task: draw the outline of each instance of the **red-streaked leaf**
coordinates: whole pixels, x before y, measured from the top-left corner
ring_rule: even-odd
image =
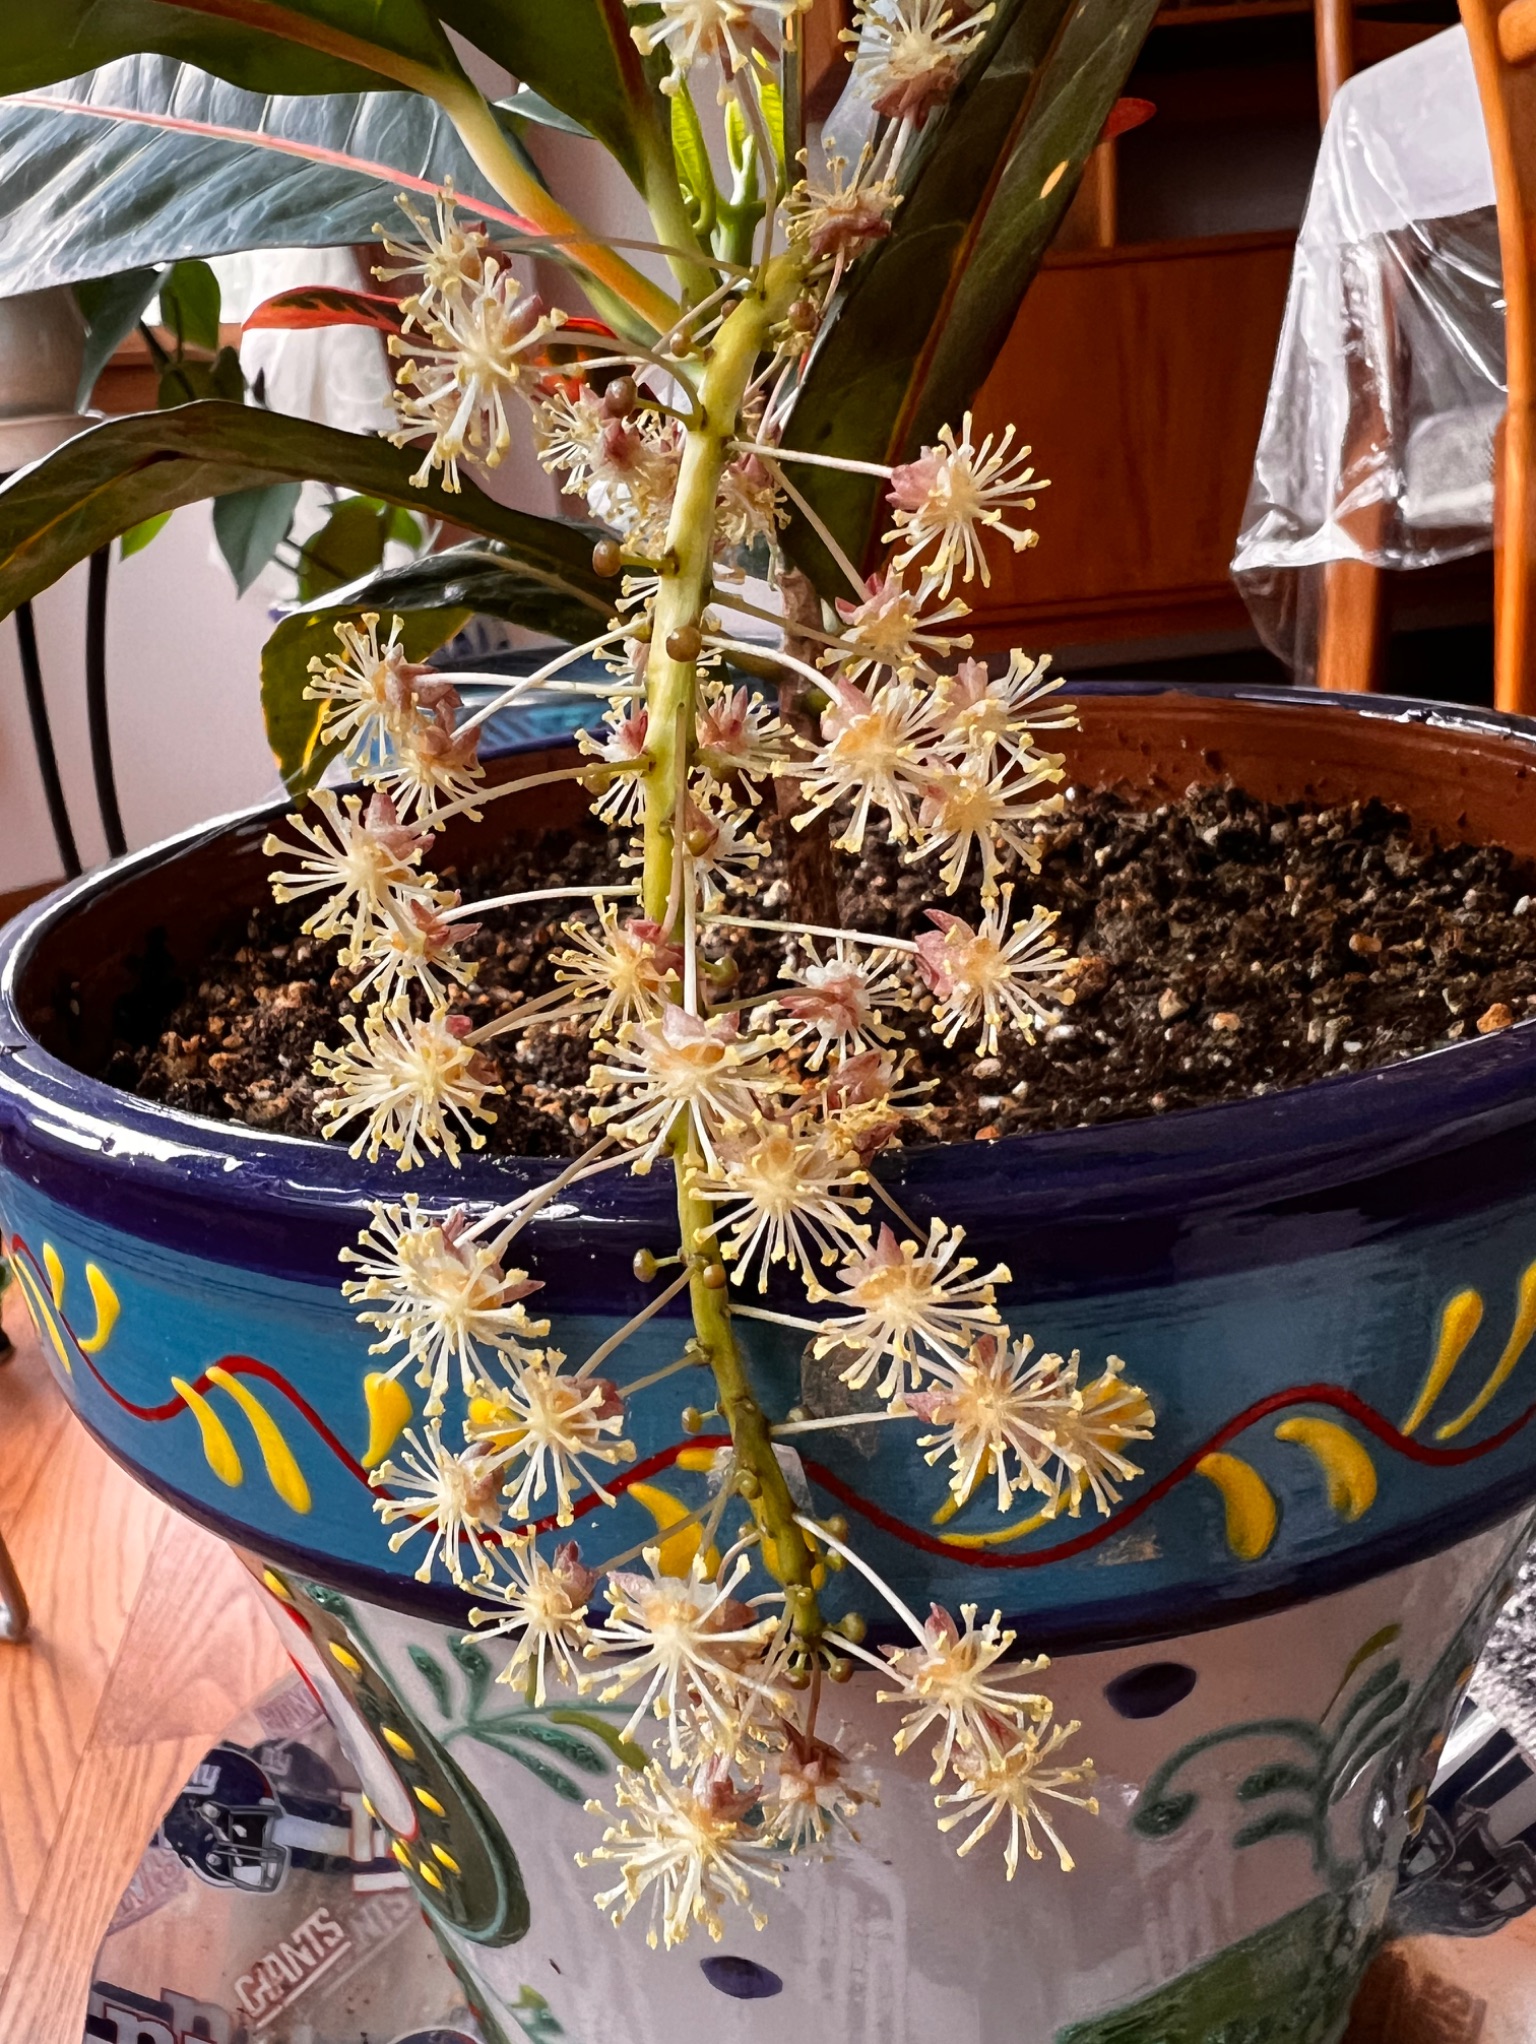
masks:
[[[6,104],[147,127],[158,131],[247,146],[255,145],[272,154],[289,156],[431,197],[440,189],[438,182],[393,165],[300,137],[258,133],[232,125],[118,104],[97,102],[70,94],[47,92],[11,94]],[[523,235],[537,236],[541,230],[514,211],[477,191],[462,193],[462,204],[474,215]]]
[[[1145,98],[1122,96],[1114,105],[1099,137],[1100,142],[1109,141],[1144,124],[1153,118],[1157,110],[1156,103]]]
[[[299,331],[348,325],[370,327],[389,334],[401,330],[404,314],[401,302],[386,294],[321,285],[296,287],[276,294],[259,304],[245,320],[242,331],[269,330]]]

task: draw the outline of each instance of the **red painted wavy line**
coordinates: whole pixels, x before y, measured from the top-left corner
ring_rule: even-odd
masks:
[[[962,1546],[907,1524],[857,1492],[826,1466],[808,1458],[802,1463],[809,1477],[841,1504],[905,1545],[982,1570],[1034,1569],[1090,1551],[1135,1522],[1194,1473],[1200,1462],[1270,1415],[1300,1405],[1324,1405],[1345,1414],[1386,1447],[1423,1466],[1462,1466],[1497,1451],[1536,1418],[1536,1401],[1490,1437],[1459,1448],[1435,1447],[1409,1437],[1346,1387],[1317,1382],[1273,1393],[1243,1409],[1174,1467],[1112,1513],[1066,1541],[1016,1554]],[[282,1393],[351,1473],[371,1489],[367,1473],[308,1401],[276,1369],[250,1356],[226,1356],[217,1365],[233,1374],[257,1376]],[[728,1436],[696,1436],[658,1451],[610,1479],[604,1487],[615,1495],[673,1466],[686,1449],[728,1447]],[[146,1422],[159,1423],[175,1418],[186,1406],[180,1394],[158,1406],[139,1406],[114,1389],[65,1324],[65,1331],[94,1378],[121,1409]],[[24,1240],[13,1236],[8,1253],[23,1255],[41,1284],[44,1277]],[[584,1517],[602,1501],[592,1492],[574,1503],[573,1518]],[[558,1521],[552,1514],[534,1523],[538,1533],[556,1530]],[[212,1380],[205,1370],[192,1387],[206,1393]]]

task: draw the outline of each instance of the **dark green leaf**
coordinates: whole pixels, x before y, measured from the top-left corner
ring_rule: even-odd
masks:
[[[338,617],[366,611],[419,611],[452,606],[480,612],[571,643],[592,637],[596,622],[611,613],[611,589],[589,573],[581,579],[577,562],[570,563],[559,580],[554,580],[526,541],[521,549],[483,538],[430,554],[397,568],[386,568],[335,591],[316,606]],[[589,551],[595,529],[576,527],[575,531]],[[556,535],[572,530],[556,525]]]
[[[77,282],[75,295],[88,330],[76,403],[78,409],[86,409],[103,368],[121,343],[133,332],[159,287],[161,273],[153,265]]]
[[[172,333],[180,347],[192,346],[214,352],[219,348],[221,293],[217,278],[207,263],[200,260],[182,260],[175,263],[160,286],[160,324]]]
[[[339,621],[359,622],[364,612],[328,609],[317,612],[299,612],[283,620],[266,643],[261,660],[261,699],[268,742],[289,793],[300,799],[316,784],[338,749],[320,738],[322,704],[306,697],[310,659],[334,654],[337,648],[336,626]],[[461,629],[472,613],[465,608],[388,612],[401,622],[401,643],[409,660],[426,660]]]
[[[574,640],[591,635],[591,618],[609,615],[613,592],[591,570],[595,527],[537,517],[499,505],[467,481],[459,494],[411,484],[419,456],[376,439],[242,405],[206,400],[169,411],[110,420],[75,437],[0,487],[0,617],[113,538],[160,510],[273,482],[318,479],[496,537],[506,551],[482,550],[489,575],[534,628]],[[410,607],[425,608],[458,600],[445,593]]]
[[[632,1740],[626,1739],[616,1727],[593,1712],[563,1707],[548,1711],[553,1722],[576,1724],[593,1733],[626,1765],[638,1769],[645,1765],[646,1755]]]
[[[288,533],[302,489],[301,483],[279,483],[219,496],[213,504],[214,534],[240,595],[244,595],[271,560]]]
[[[447,1718],[451,1713],[451,1703],[447,1679],[441,1666],[429,1651],[413,1642],[408,1648],[409,1657],[413,1665],[428,1684],[441,1715]]]
[[[166,512],[153,516],[130,528],[122,535],[119,545],[120,558],[125,559],[142,550],[154,540],[169,521],[172,513]]]
[[[403,62],[435,76],[453,76],[458,67],[435,19],[417,0],[287,0],[287,5],[257,5],[235,0],[215,13],[190,0],[36,0],[36,4],[8,8],[0,51],[0,93],[12,94],[73,77],[122,57],[156,53],[193,65],[248,89],[269,93],[306,94],[368,90],[383,76],[395,78]],[[275,22],[282,33],[266,32]]]
[[[517,1744],[502,1737],[487,1734],[477,1725],[472,1734],[486,1745],[521,1764],[547,1787],[569,1802],[582,1802],[586,1800],[585,1792],[578,1783]]]
[[[468,1715],[477,1717],[494,1674],[492,1663],[482,1647],[468,1636],[449,1636],[448,1643],[449,1650],[466,1677],[468,1696]]]
[[[600,1751],[572,1733],[530,1714],[510,1713],[502,1716],[476,1719],[475,1729],[479,1735],[493,1734],[500,1738],[527,1740],[546,1747],[583,1772],[598,1775],[606,1773],[608,1764]]]
[[[909,459],[947,422],[956,423],[993,364],[1151,23],[1158,0],[1003,0],[984,48],[948,108],[932,118],[903,176],[906,194],[889,238],[860,262],[838,313],[817,348],[785,436],[789,447],[883,463]],[[856,564],[866,565],[877,548],[885,513],[879,478],[803,466],[794,476],[798,487]],[[843,579],[807,521],[798,515],[787,536],[791,553],[826,593],[846,594]]]

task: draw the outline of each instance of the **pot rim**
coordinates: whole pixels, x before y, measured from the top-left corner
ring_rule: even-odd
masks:
[[[1271,1094],[1096,1125],[915,1149],[887,1159],[883,1180],[939,1207],[948,1222],[973,1225],[1005,1199],[1016,1220],[1058,1224],[1221,1208],[1253,1211],[1326,1187],[1378,1176],[1536,1121],[1536,1021],[1535,1016],[1494,1034],[1440,1047],[1374,1070],[1331,1076]],[[404,1175],[389,1161],[354,1160],[340,1144],[211,1120],[130,1094],[46,1052],[21,1019],[20,987],[36,948],[83,900],[215,842],[234,827],[284,815],[289,804],[280,800],[209,820],[67,883],[17,917],[0,936],[0,1123],[23,1128],[32,1147],[132,1178],[143,1191],[196,1188],[197,1201],[229,1210],[259,1195],[273,1221],[417,1192],[426,1203],[491,1204],[552,1175],[562,1160],[514,1156],[468,1158],[459,1170],[440,1163]],[[1457,705],[1246,684],[1212,686],[1136,680],[1073,683],[1073,692],[1102,698],[1191,693],[1289,712],[1308,709],[1504,738],[1536,750],[1536,719]],[[672,1208],[666,1173],[641,1179],[615,1173],[575,1190],[559,1207],[561,1218],[652,1225]],[[548,750],[547,737],[512,750]]]

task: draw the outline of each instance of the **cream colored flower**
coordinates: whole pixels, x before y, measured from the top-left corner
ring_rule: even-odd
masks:
[[[941,1833],[968,1824],[972,1826],[956,1851],[963,1857],[1007,1815],[1008,1837],[1004,1855],[1007,1879],[1015,1878],[1021,1843],[1028,1858],[1038,1861],[1044,1856],[1033,1832],[1037,1825],[1055,1850],[1062,1872],[1072,1871],[1075,1862],[1043,1805],[1048,1801],[1074,1806],[1096,1816],[1100,1805],[1094,1795],[1077,1793],[1095,1778],[1091,1760],[1063,1766],[1050,1764],[1061,1745],[1080,1729],[1077,1721],[1060,1724],[1043,1721],[1030,1724],[999,1758],[985,1752],[958,1753],[953,1764],[960,1788],[935,1799],[940,1807],[951,1806],[951,1813],[938,1821]]]
[[[477,756],[481,726],[455,736],[452,709],[445,704],[428,720],[418,719],[404,726],[396,736],[389,761],[376,770],[377,777],[396,804],[402,819],[416,814],[420,823],[430,826],[437,806],[467,801],[475,795],[485,775]],[[473,821],[479,821],[480,812],[472,806],[465,811]]]
[[[869,1181],[856,1156],[834,1142],[830,1130],[802,1118],[787,1125],[776,1121],[759,1125],[742,1136],[720,1141],[721,1168],[695,1175],[689,1182],[693,1196],[721,1209],[701,1236],[714,1236],[737,1281],[745,1282],[757,1267],[759,1293],[766,1292],[771,1266],[782,1261],[790,1272],[809,1269],[815,1255],[826,1265],[867,1242],[868,1230],[861,1218],[871,1203],[856,1190]]]
[[[644,1550],[650,1575],[619,1571],[609,1575],[610,1614],[587,1651],[589,1658],[623,1655],[623,1662],[602,1678],[601,1700],[609,1704],[641,1688],[623,1735],[633,1738],[648,1711],[669,1727],[669,1751],[674,1766],[688,1754],[693,1719],[708,1718],[734,1747],[742,1714],[781,1700],[757,1670],[782,1625],[779,1615],[762,1616],[734,1594],[750,1571],[750,1560],[742,1554],[724,1579],[718,1579],[697,1554],[686,1577],[663,1574],[659,1547]]]
[[[523,1302],[543,1285],[520,1270],[504,1271],[493,1247],[467,1237],[462,1209],[440,1219],[422,1213],[413,1194],[401,1205],[371,1202],[372,1221],[358,1236],[360,1249],[343,1248],[341,1260],[357,1265],[361,1276],[344,1281],[343,1295],[364,1305],[357,1318],[383,1336],[369,1351],[379,1355],[403,1344],[407,1353],[395,1369],[418,1363],[417,1384],[429,1390],[426,1415],[440,1414],[455,1363],[464,1395],[472,1395],[480,1378],[483,1350],[513,1361],[534,1361],[543,1353],[528,1345],[549,1333],[549,1321],[531,1319]]]
[[[922,1382],[924,1370],[951,1373],[961,1366],[974,1341],[995,1331],[999,1324],[994,1287],[1011,1281],[1009,1269],[1001,1264],[976,1277],[977,1259],[960,1254],[965,1232],[933,1218],[924,1246],[909,1239],[898,1242],[890,1226],[882,1226],[876,1245],[848,1259],[839,1275],[842,1289],[836,1295],[820,1294],[837,1307],[852,1310],[824,1322],[814,1346],[817,1356],[848,1350],[854,1358],[841,1374],[850,1388],[862,1389],[879,1370],[878,1396],[891,1401]]]
[[[594,1048],[606,1061],[594,1065],[589,1081],[594,1091],[618,1096],[593,1110],[594,1125],[607,1126],[641,1153],[633,1168],[643,1174],[661,1154],[680,1116],[686,1118],[689,1147],[713,1170],[719,1170],[718,1138],[744,1130],[794,1083],[770,1062],[784,1042],[778,1035],[741,1036],[734,1015],[704,1021],[671,1004],[653,1021],[624,1023],[615,1042],[599,1042]]]
[[[420,243],[399,240],[381,223],[374,227],[387,253],[396,259],[397,267],[375,266],[373,276],[383,282],[419,277],[419,287],[401,301],[407,325],[427,323],[446,306],[456,304],[479,287],[491,246],[483,228],[461,226],[457,219],[458,200],[451,180],[446,180],[434,199],[434,218],[427,218],[406,194],[397,195],[396,204],[421,237]]]
[[[573,393],[563,385],[533,398],[533,422],[538,459],[547,472],[560,476],[563,492],[584,498],[592,514],[645,551],[664,532],[676,486],[683,448],[683,436],[675,419],[642,409],[620,419],[607,409],[600,393],[583,383]]]
[[[857,13],[854,29],[841,31],[843,39],[853,42],[855,78],[880,115],[921,125],[932,108],[951,97],[995,10],[991,3],[975,11],[963,0],[866,0]]]
[[[1001,1762],[1020,1728],[1047,1715],[1051,1706],[1043,1694],[1016,1686],[1048,1667],[1046,1658],[1000,1665],[1017,1637],[1003,1628],[999,1611],[978,1628],[976,1604],[962,1605],[963,1630],[939,1605],[932,1605],[921,1645],[885,1649],[898,1689],[879,1692],[878,1701],[912,1705],[893,1741],[899,1755],[930,1731],[937,1731],[932,1780],[936,1785],[957,1754],[970,1754]]]
[[[1084,1495],[1091,1493],[1101,1514],[1108,1515],[1121,1496],[1118,1483],[1130,1481],[1144,1472],[1122,1452],[1127,1443],[1152,1438],[1156,1417],[1143,1389],[1122,1379],[1125,1362],[1113,1355],[1107,1358],[1105,1370],[1088,1384],[1078,1388],[1079,1354],[1074,1350],[1063,1366],[1065,1380],[1076,1390],[1076,1397],[1060,1422],[1056,1444],[1064,1466],[1062,1493],[1066,1512],[1076,1518]]]
[[[489,470],[499,465],[512,441],[509,402],[542,374],[542,351],[565,317],[549,310],[536,294],[521,297],[513,274],[493,257],[486,257],[476,284],[440,301],[426,320],[423,336],[391,335],[388,349],[401,360],[393,395],[399,428],[387,437],[401,447],[429,433],[432,438],[412,483],[422,487],[441,469],[444,490],[459,489],[459,462],[468,457]]]
[[[381,921],[350,948],[345,962],[367,968],[352,988],[350,998],[357,1003],[369,998],[385,1005],[417,988],[436,1004],[451,999],[453,987],[471,984],[478,974],[477,962],[458,956],[458,947],[476,935],[481,925],[448,920],[445,910],[458,906],[458,895],[445,892],[431,901],[391,894]]]
[[[412,1016],[407,1005],[398,999],[387,1008],[369,1011],[361,1032],[351,1014],[342,1019],[348,1040],[335,1049],[318,1044],[312,1064],[317,1076],[336,1090],[315,1108],[329,1138],[360,1119],[364,1123],[349,1152],[376,1161],[383,1149],[396,1151],[403,1171],[440,1154],[457,1164],[463,1142],[481,1148],[486,1138],[474,1121],[494,1122],[496,1116],[484,1103],[503,1089],[468,1037],[469,1022],[437,1008],[424,1019]]]
[[[1035,660],[1015,648],[1003,673],[991,676],[983,660],[963,660],[954,673],[938,679],[932,711],[939,749],[955,762],[980,757],[987,765],[1002,757],[1025,764],[1035,759],[1054,768],[1064,763],[1060,755],[1035,752],[1029,741],[1035,731],[1077,729],[1078,719],[1075,705],[1059,696],[1065,678],[1048,674],[1048,656]]]
[[[578,1683],[577,1660],[594,1638],[587,1621],[588,1602],[598,1577],[582,1565],[574,1541],[557,1547],[552,1560],[544,1559],[530,1534],[506,1538],[500,1552],[507,1565],[506,1579],[486,1578],[481,1591],[494,1599],[497,1609],[471,1609],[470,1620],[487,1635],[515,1640],[514,1651],[496,1679],[514,1687],[528,1681],[533,1706],[541,1710],[547,1702],[552,1678],[572,1691]]]
[[[691,787],[685,807],[685,844],[690,877],[697,890],[699,906],[705,913],[715,910],[745,875],[754,872],[771,848],[753,829],[757,812],[737,801],[726,787],[706,781]]]
[[[769,1776],[761,1802],[764,1837],[775,1841],[791,1854],[827,1854],[830,1847],[844,1839],[853,1844],[860,1842],[852,1824],[862,1806],[879,1803],[878,1786],[861,1755],[852,1753],[790,1726]]]
[[[791,245],[806,247],[814,265],[835,262],[849,263],[890,234],[893,215],[902,198],[893,179],[872,176],[872,151],[864,149],[850,178],[846,160],[835,156],[828,161],[826,182],[819,183],[807,177],[795,185],[783,205]]]
[[[603,736],[583,730],[577,732],[578,747],[584,754],[626,771],[615,774],[592,803],[593,812],[612,827],[636,823],[645,812],[645,773],[631,770],[645,761],[649,714],[644,702],[626,699],[613,702],[603,716]]]
[[[893,840],[907,841],[916,827],[918,807],[931,774],[920,753],[928,725],[926,697],[911,681],[887,680],[866,691],[847,683],[839,685],[821,721],[822,742],[810,763],[800,769],[806,804],[793,818],[798,830],[844,801],[850,805],[849,819],[834,844],[855,855],[861,851],[872,812],[879,810],[888,817]]]
[[[947,597],[957,571],[966,583],[978,576],[986,587],[991,574],[979,536],[986,530],[1007,539],[1017,553],[1035,545],[1039,537],[1032,529],[1007,522],[1011,513],[1035,508],[1035,492],[1049,486],[1028,464],[1029,446],[1011,452],[1015,427],[1008,425],[996,440],[989,434],[974,445],[972,413],[966,411],[958,439],[950,426],[940,428],[938,446],[923,448],[916,461],[893,468],[889,497],[894,509],[892,529],[883,536],[885,543],[899,543],[892,565],[900,573],[930,555],[922,569],[924,587]]]
[[[790,1019],[785,1028],[791,1042],[809,1044],[805,1068],[818,1071],[831,1050],[841,1059],[900,1040],[901,1028],[885,1020],[886,1012],[910,1007],[910,991],[900,968],[900,952],[885,947],[856,944],[837,937],[827,958],[821,956],[812,937],[801,938],[806,956],[785,966],[782,978],[797,990],[779,995],[779,1007]]]
[[[593,1898],[617,1925],[653,1890],[653,1921],[646,1940],[654,1949],[660,1936],[669,1948],[683,1941],[696,1923],[718,1942],[724,1931],[723,1908],[732,1903],[750,1907],[753,1881],[779,1886],[779,1848],[746,1822],[758,1794],[755,1787],[737,1791],[726,1773],[708,1768],[686,1782],[675,1781],[654,1764],[642,1772],[620,1767],[615,1801],[624,1815],[604,1831],[602,1844],[577,1859],[581,1865],[612,1861],[622,1872],[619,1884]],[[766,1919],[752,1907],[752,1919],[760,1929]],[[587,1809],[605,1815],[594,1801]]]
[[[588,1487],[605,1506],[615,1502],[586,1464],[593,1461],[611,1467],[634,1459],[634,1445],[622,1436],[624,1401],[610,1380],[564,1372],[565,1357],[552,1349],[542,1359],[520,1366],[507,1384],[485,1384],[471,1403],[466,1436],[505,1477],[504,1489],[509,1511],[518,1520],[532,1519],[535,1507],[553,1491],[556,1523],[564,1527],[574,1521],[573,1502],[579,1488]]]
[[[297,867],[271,875],[273,897],[282,904],[316,895],[325,897],[303,922],[302,930],[323,940],[341,938],[341,962],[353,961],[378,929],[392,927],[398,913],[415,903],[433,908],[440,898],[434,884],[415,870],[429,842],[400,827],[388,795],[374,794],[365,814],[361,798],[319,788],[309,798],[321,819],[318,824],[299,812],[287,819],[303,841],[296,846],[270,834],[262,845],[265,856],[295,858]]]
[[[1053,1508],[1061,1493],[1061,1471],[1053,1466],[1076,1403],[1075,1386],[1061,1355],[1047,1353],[1031,1359],[1033,1344],[1028,1336],[1013,1344],[1002,1334],[978,1337],[969,1354],[932,1389],[908,1394],[905,1402],[918,1416],[942,1431],[918,1437],[917,1445],[930,1451],[925,1458],[931,1466],[947,1455],[952,1458],[948,1481],[955,1500],[964,1505],[988,1477],[995,1477],[997,1511],[1006,1512],[1016,1492],[1038,1491]]]
[[[489,1577],[493,1566],[483,1537],[501,1524],[501,1505],[495,1471],[473,1452],[458,1456],[442,1442],[440,1424],[434,1420],[426,1427],[424,1436],[407,1428],[401,1460],[389,1460],[370,1474],[369,1481],[376,1486],[389,1485],[406,1495],[375,1499],[375,1507],[384,1523],[408,1522],[389,1538],[392,1553],[424,1531],[430,1535],[426,1552],[414,1574],[419,1582],[431,1580],[433,1562],[440,1556],[456,1584],[468,1580],[459,1549],[468,1546],[476,1581]]]
[[[744,686],[734,688],[714,675],[703,675],[698,684],[695,765],[718,784],[738,778],[752,788],[779,771],[787,759],[788,731],[766,697]]]
[[[857,603],[839,598],[835,606],[843,625],[837,646],[821,657],[821,665],[837,668],[845,681],[856,683],[885,669],[899,678],[934,675],[933,663],[971,645],[970,636],[950,637],[934,629],[968,615],[967,606],[957,598],[936,610],[924,610],[929,595],[925,589],[909,590],[895,573],[868,577],[865,597]]]
[[[338,747],[359,772],[386,762],[402,735],[426,713],[457,708],[460,699],[451,683],[436,676],[431,664],[409,661],[400,642],[404,621],[395,615],[387,641],[379,641],[379,614],[368,613],[357,624],[345,619],[334,626],[339,651],[326,657],[315,656],[307,663],[310,680],[303,691],[304,699],[322,702],[321,736]]]
[[[1034,986],[1057,981],[1067,953],[1054,939],[1055,914],[1036,906],[1028,919],[1009,929],[1013,887],[1007,883],[974,928],[960,918],[938,910],[926,911],[936,930],[916,939],[919,969],[937,998],[932,1027],[951,1046],[965,1028],[979,1028],[982,1055],[996,1055],[1002,1030],[1011,1025],[1032,1043],[1036,1024],[1050,1019],[1051,1011]]]
[[[632,25],[631,36],[643,55],[662,45],[668,48],[672,67],[662,84],[665,92],[677,94],[689,70],[703,58],[714,60],[725,72],[733,74],[743,68],[758,36],[758,17],[792,35],[794,21],[811,6],[813,0],[659,0],[659,16],[653,20]],[[625,0],[630,7],[651,6],[651,0]]]
[[[667,990],[681,979],[684,961],[683,948],[669,940],[659,924],[631,915],[621,923],[619,906],[607,900],[598,905],[598,926],[574,918],[561,926],[574,948],[553,955],[556,980],[571,990],[572,1012],[590,1016],[595,1032],[611,1030],[627,1021],[654,1021],[666,1004]]]
[[[1046,760],[1037,762],[1032,772],[1020,773],[1012,761],[994,770],[979,759],[968,759],[957,768],[936,771],[927,784],[918,816],[918,838],[907,854],[908,863],[945,853],[939,876],[947,894],[956,893],[974,857],[979,860],[981,898],[987,902],[997,895],[1004,854],[1010,852],[1032,871],[1039,866],[1039,850],[1032,827],[1061,808],[1060,798],[1031,799],[1040,784],[1061,780],[1063,768]]]

